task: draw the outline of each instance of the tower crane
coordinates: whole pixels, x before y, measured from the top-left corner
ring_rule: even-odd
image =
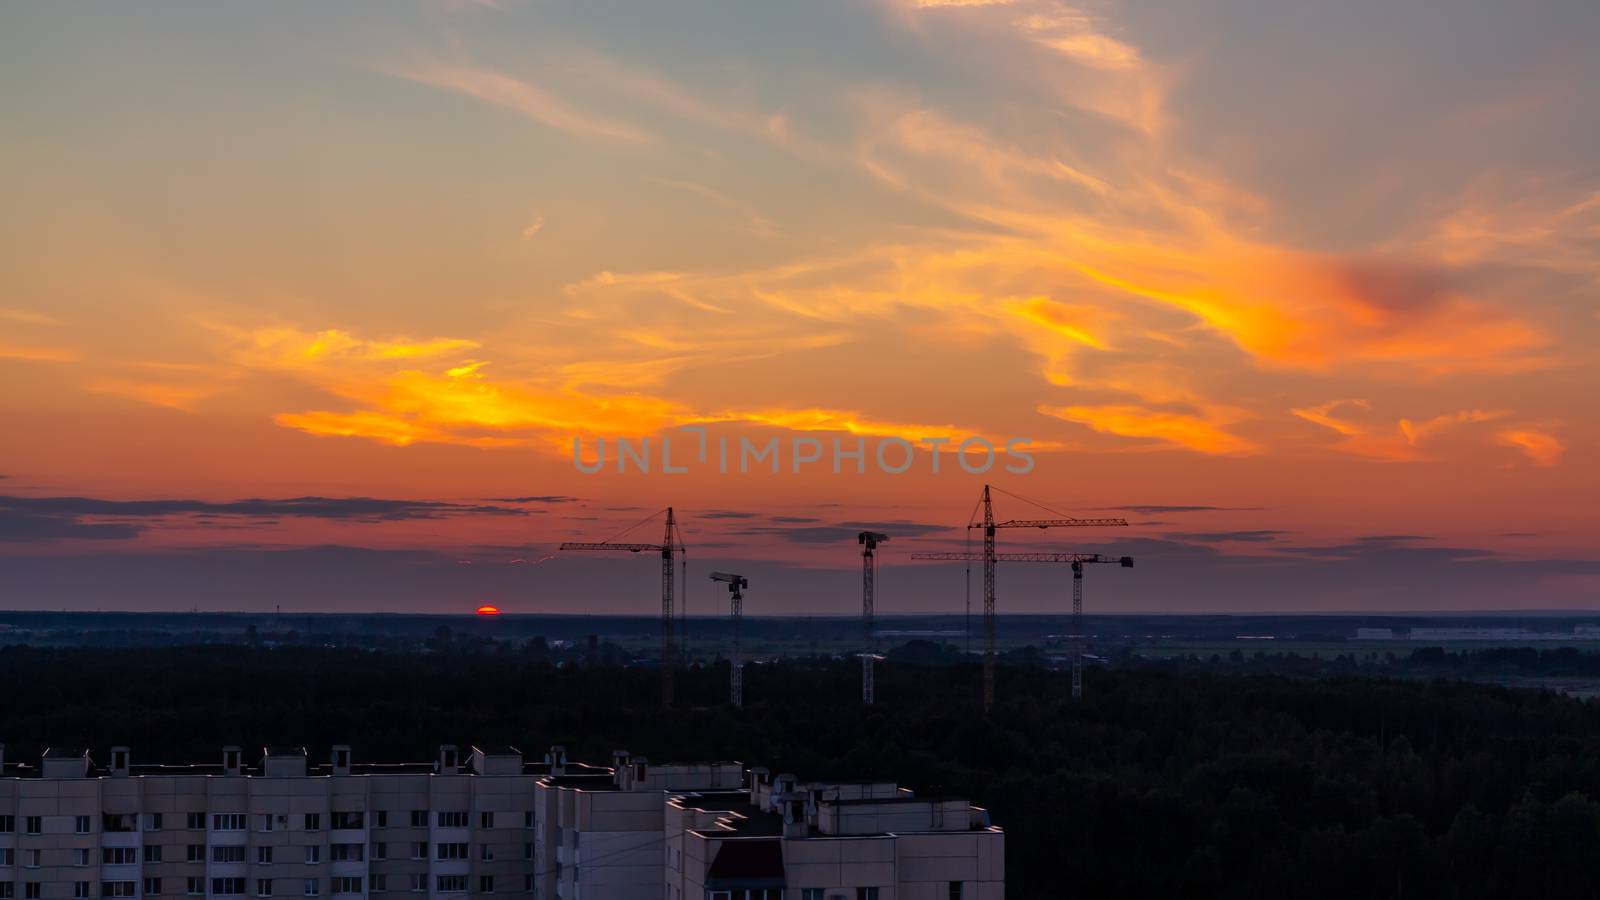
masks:
[[[875,697],[874,668],[877,657],[874,630],[875,603],[874,594],[875,568],[875,551],[878,544],[889,540],[889,535],[870,531],[861,531],[858,536],[858,543],[862,546],[863,568],[863,619],[865,648],[862,654],[863,665],[862,676],[862,698],[864,705],[873,705]]]
[[[1129,523],[1123,518],[1078,518],[1062,516],[1058,518],[996,521],[993,514],[991,490],[997,490],[986,484],[981,495],[982,521],[969,521],[967,529],[983,529],[983,551],[981,557],[983,564],[983,610],[985,638],[983,672],[983,695],[985,711],[994,705],[996,604],[996,530],[1005,528],[1098,527],[1125,527]],[[917,554],[912,558],[923,558]]]
[[[993,555],[996,561],[1067,563],[1071,564],[1073,577],[1072,590],[1072,699],[1079,700],[1082,695],[1082,668],[1084,652],[1084,634],[1082,626],[1083,592],[1083,565],[1088,564],[1116,564],[1126,568],[1133,568],[1134,559],[1128,556],[1112,557],[1099,554],[1044,553],[998,553]],[[969,553],[912,553],[912,559],[945,560],[972,560],[982,558],[979,554]]]
[[[669,506],[665,511],[664,537],[660,544],[614,542],[609,540],[600,542],[565,542],[560,545],[559,550],[597,551],[659,552],[662,562],[662,615],[661,648],[662,689],[663,706],[670,708],[673,703],[674,628],[673,616],[674,602],[674,578],[673,559],[676,552],[686,552],[676,521],[673,508]]]
[[[710,575],[711,581],[727,583],[730,594],[731,635],[730,656],[730,702],[737,709],[742,709],[742,671],[743,665],[740,655],[740,627],[742,616],[743,589],[748,587],[748,580],[740,575],[713,571]]]

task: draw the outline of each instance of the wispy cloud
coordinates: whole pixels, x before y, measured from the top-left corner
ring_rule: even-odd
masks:
[[[1553,467],[1560,463],[1567,447],[1553,435],[1539,431],[1518,429],[1508,429],[1497,433],[1499,443],[1520,450],[1528,460],[1540,467]]]
[[[422,84],[468,96],[482,102],[508,109],[551,128],[581,136],[628,141],[648,141],[653,138],[647,131],[623,122],[604,118],[579,111],[541,87],[488,69],[470,65],[443,63],[420,63],[416,65],[385,67],[381,71]]]

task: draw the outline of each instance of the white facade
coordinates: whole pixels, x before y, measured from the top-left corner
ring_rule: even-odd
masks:
[[[609,768],[570,763],[560,746],[533,764],[512,748],[475,748],[464,757],[447,745],[433,764],[354,765],[349,747],[335,747],[326,764],[308,765],[304,750],[270,750],[249,766],[238,748],[225,748],[220,766],[131,766],[127,748],[113,748],[110,766],[97,766],[85,751],[50,750],[38,767],[7,762],[0,744],[0,900],[131,900],[314,897],[324,900],[467,900],[466,895],[513,894],[545,900],[996,900],[1003,898],[1003,834],[963,800],[918,798],[888,782],[805,785],[733,762],[658,765],[618,752]]]

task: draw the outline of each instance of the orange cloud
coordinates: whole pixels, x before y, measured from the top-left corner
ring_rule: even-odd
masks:
[[[6,343],[0,343],[0,359],[11,359],[41,362],[75,362],[80,358],[77,351],[67,348],[39,346],[29,346]]]
[[[187,412],[192,412],[200,402],[221,393],[223,387],[216,384],[177,384],[114,378],[104,378],[91,381],[86,386],[87,390],[96,393],[125,397],[156,406]]]
[[[1507,429],[1498,433],[1497,438],[1499,443],[1519,450],[1535,465],[1543,467],[1553,467],[1560,462],[1566,448],[1557,438],[1546,433],[1528,430]]]
[[[1045,414],[1086,425],[1095,431],[1127,437],[1156,439],[1208,454],[1239,455],[1259,452],[1260,448],[1252,442],[1228,433],[1217,423],[1195,415],[1161,411],[1133,405],[1070,406],[1040,406],[1039,411]]]
[[[1435,417],[1419,423],[1414,423],[1408,419],[1400,419],[1399,428],[1409,443],[1415,445],[1428,436],[1456,425],[1489,421],[1505,417],[1509,413],[1505,411],[1488,411],[1475,409]]]
[[[1333,401],[1314,407],[1291,409],[1293,415],[1336,432],[1342,439],[1333,446],[1335,450],[1373,459],[1402,462],[1424,460],[1430,458],[1419,449],[1419,444],[1437,434],[1461,425],[1496,420],[1509,414],[1504,411],[1468,410],[1437,416],[1418,423],[1404,417],[1393,425],[1375,425],[1351,420],[1350,413],[1370,412],[1372,405],[1363,399]]]

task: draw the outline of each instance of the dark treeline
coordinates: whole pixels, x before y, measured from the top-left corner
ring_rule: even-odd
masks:
[[[438,743],[509,742],[536,756],[549,744],[564,743],[575,758],[603,762],[620,747],[658,759],[736,758],[809,777],[890,776],[917,790],[967,794],[1008,830],[1008,892],[1011,897],[1520,897],[1600,894],[1600,707],[1554,694],[1451,681],[1331,675],[1313,678],[1190,665],[1092,669],[1084,702],[1072,705],[1063,673],[1022,665],[1001,668],[998,708],[987,718],[978,710],[978,672],[969,665],[916,665],[903,653],[881,666],[877,707],[859,707],[857,661],[801,660],[749,668],[743,712],[722,706],[727,672],[722,665],[681,674],[681,707],[668,715],[657,710],[657,673],[647,668],[553,666],[534,645],[524,651],[399,654],[338,649],[210,647],[181,650],[0,649],[0,734],[10,761],[33,760],[47,745],[132,746],[136,762],[215,761],[222,745],[304,744],[317,758],[346,741],[367,761],[431,759]],[[920,648],[935,663],[949,657]]]

